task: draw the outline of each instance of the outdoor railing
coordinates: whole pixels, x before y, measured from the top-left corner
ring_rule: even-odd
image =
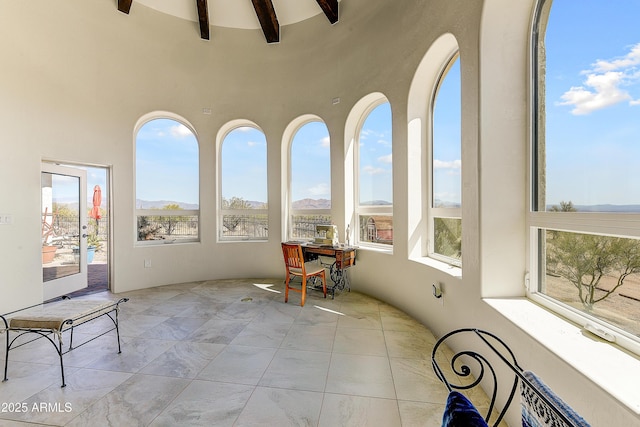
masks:
[[[171,241],[184,240],[192,241],[197,239],[199,235],[199,219],[197,215],[183,215],[179,216],[167,215],[145,215],[137,217],[138,241],[163,240]]]
[[[268,216],[265,214],[243,214],[234,213],[232,214],[222,214],[221,238],[232,240],[266,240],[268,237]]]
[[[296,215],[292,215],[291,238],[294,239],[312,239],[315,237],[316,225],[331,225],[331,216],[327,214],[316,214]]]

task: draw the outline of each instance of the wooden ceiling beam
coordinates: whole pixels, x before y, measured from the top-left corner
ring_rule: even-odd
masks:
[[[268,43],[279,42],[279,23],[271,0],[252,0],[253,6],[261,26],[266,39]]]
[[[210,39],[210,35],[209,20],[208,11],[207,0],[196,0],[200,31],[201,35],[201,39],[208,40]]]
[[[338,0],[316,0],[318,4],[321,8],[325,14],[331,24],[335,24],[338,20],[339,15],[338,12]]]
[[[118,10],[126,14],[129,14],[132,3],[132,0],[118,0]]]

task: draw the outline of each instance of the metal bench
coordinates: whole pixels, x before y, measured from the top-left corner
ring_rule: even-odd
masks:
[[[66,295],[59,299],[25,308],[1,315],[3,329],[0,329],[0,333],[6,333],[6,342],[4,376],[3,381],[7,381],[9,355],[9,351],[23,346],[41,338],[45,338],[52,344],[59,356],[62,381],[62,387],[66,387],[64,372],[63,355],[112,331],[116,330],[118,353],[121,353],[118,319],[119,305],[124,302],[128,301],[128,298],[122,298],[116,301],[106,301],[86,299],[72,299]],[[106,315],[113,323],[113,327],[81,343],[74,346],[73,339],[74,328]],[[69,348],[63,348],[63,334],[69,330]],[[16,340],[28,334],[34,334],[38,336],[23,342]]]

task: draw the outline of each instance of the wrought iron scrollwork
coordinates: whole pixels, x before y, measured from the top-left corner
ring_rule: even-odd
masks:
[[[490,417],[494,427],[499,425],[514,399],[519,384],[522,384],[524,398],[532,402],[537,413],[551,421],[550,426],[576,426],[559,406],[526,376],[532,374],[523,370],[518,363],[513,352],[500,338],[490,332],[473,328],[463,328],[448,333],[438,340],[432,351],[432,364],[435,374],[445,385],[450,392],[456,390],[469,390],[481,385],[490,400],[485,419],[488,425]],[[498,375],[492,363],[502,361],[508,370],[499,370],[500,375],[509,374],[504,381],[498,381]],[[443,360],[443,355],[451,356],[445,363],[439,362]],[[495,405],[500,397],[501,409]],[[506,393],[508,398],[502,399]],[[486,351],[482,355],[479,351]]]
[[[489,419],[495,408],[498,395],[498,376],[489,359],[479,352],[467,349],[455,352],[449,362],[450,376],[446,375],[444,370],[436,360],[441,346],[452,348],[448,343],[454,341],[454,336],[466,333],[465,347],[473,347],[468,338],[475,336],[480,339],[480,343],[488,345],[496,356],[513,369],[522,371],[517,362],[515,356],[502,340],[492,333],[472,328],[466,328],[453,331],[443,336],[435,345],[432,352],[432,366],[437,376],[445,385],[450,392],[454,390],[469,390],[483,384],[490,401],[485,419],[489,424]],[[498,415],[493,425],[497,427],[514,398],[518,385],[518,376],[514,370],[508,397],[504,405],[504,409]]]

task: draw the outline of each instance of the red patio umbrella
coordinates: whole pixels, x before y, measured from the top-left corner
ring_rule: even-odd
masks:
[[[101,189],[99,185],[95,185],[94,187],[93,202],[93,206],[89,214],[90,217],[96,219],[96,223],[101,217],[100,211],[101,199]]]

